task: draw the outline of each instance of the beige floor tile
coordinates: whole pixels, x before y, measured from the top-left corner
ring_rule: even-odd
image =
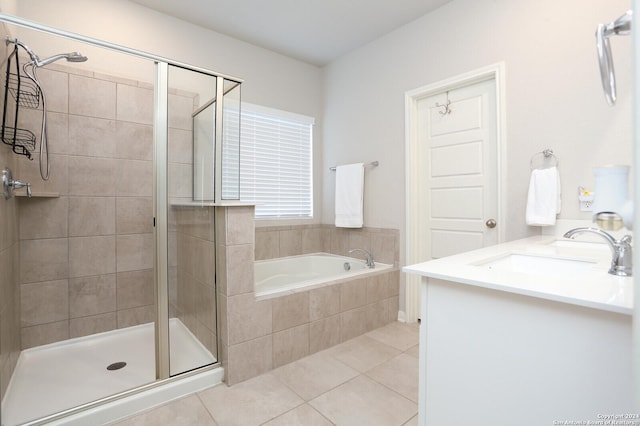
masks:
[[[308,403],[335,424],[343,426],[351,425],[384,426],[402,425],[417,413],[417,404],[412,402],[369,378],[362,375],[312,400]]]
[[[320,352],[289,364],[274,370],[273,374],[305,400],[308,401],[329,390],[349,380],[358,375],[358,372],[334,358],[325,352]]]
[[[223,385],[199,392],[200,399],[216,421],[221,425],[230,426],[234,425],[245,426],[260,425],[283,414],[300,405],[304,402],[293,392],[279,381],[274,375],[268,373],[230,387]]]
[[[153,426],[160,425],[185,426],[216,426],[217,424],[196,395],[192,395],[185,398],[170,402],[153,410],[134,416],[117,423],[113,426]]]
[[[340,361],[361,372],[365,372],[400,354],[399,350],[367,336],[360,336],[329,349],[326,352]]]
[[[327,350],[317,353],[245,382],[229,387],[221,385],[121,421],[117,426],[131,426],[165,424],[180,425],[265,425],[272,426],[293,425],[328,426],[333,425],[390,425],[417,426],[417,401],[418,353],[418,326],[395,323],[381,328]],[[305,404],[301,397],[310,402]]]
[[[302,425],[309,426],[330,426],[334,424],[328,420],[313,408],[307,404],[304,404],[284,414],[269,422],[264,424],[264,426],[298,426]]]
[[[419,343],[419,327],[415,324],[405,324],[398,322],[394,322],[374,330],[366,334],[366,335],[398,349],[404,351]]]
[[[404,352],[407,354],[413,356],[417,358],[419,357],[419,345],[416,345],[412,347],[408,350]]]
[[[414,402],[418,402],[418,359],[408,354],[400,354],[400,355],[374,368],[365,374],[369,377],[406,397]]]
[[[415,416],[403,425],[404,426],[418,426],[418,415]]]

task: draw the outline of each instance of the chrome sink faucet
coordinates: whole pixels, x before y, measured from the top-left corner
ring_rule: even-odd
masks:
[[[597,228],[584,227],[581,227],[570,230],[564,234],[564,238],[572,238],[576,235],[582,233],[591,233],[602,236],[607,242],[612,252],[612,259],[611,266],[608,272],[613,275],[622,276],[632,276],[632,248],[631,244],[632,238],[630,235],[626,235],[619,240],[615,240],[610,234]]]
[[[366,258],[366,266],[369,268],[375,268],[375,264],[374,262],[373,255],[368,251],[364,249],[360,248],[355,248],[348,251],[349,255],[350,254],[357,251],[362,253],[365,254]]]

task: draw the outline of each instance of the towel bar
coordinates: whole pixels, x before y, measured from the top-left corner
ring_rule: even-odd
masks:
[[[379,165],[379,161],[374,161],[370,163],[366,163],[364,166],[366,167],[368,166],[377,167]],[[335,171],[336,170],[336,166],[333,166],[329,168],[331,171]]]

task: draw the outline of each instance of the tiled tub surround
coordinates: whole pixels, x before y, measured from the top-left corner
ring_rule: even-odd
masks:
[[[256,247],[255,254],[256,260],[260,260],[321,252],[353,257],[364,258],[361,253],[348,254],[348,251],[353,248],[362,248],[372,252],[375,261],[389,264],[399,267],[399,231],[395,229],[375,228],[365,228],[357,229],[337,228],[332,225],[316,225],[303,225],[256,227]]]
[[[253,243],[259,240],[264,229],[258,228],[254,230],[253,207],[240,207],[216,211],[217,232],[219,237],[217,265],[218,271],[218,304],[220,327],[220,341],[222,361],[225,367],[226,383],[232,385],[365,333],[376,328],[396,320],[398,308],[399,271],[395,268],[386,273],[267,300],[257,300],[254,293],[254,269],[246,267],[253,262],[256,251]],[[365,233],[356,231],[353,241],[358,247],[371,248],[371,243],[363,240],[356,241],[357,236],[372,240],[371,234],[383,239],[393,247],[397,247],[397,235],[395,231],[372,230]],[[287,227],[282,231],[302,234],[305,230],[316,235],[316,241],[323,241],[324,235],[331,237],[331,227],[320,225],[300,229]],[[347,238],[344,243],[349,244],[348,233],[337,232],[335,237]],[[324,246],[320,247],[308,247],[311,252],[323,251]],[[272,237],[276,229],[269,228]],[[289,256],[301,253],[288,252]],[[298,247],[302,248],[302,238]]]
[[[37,154],[34,162],[20,157],[16,177],[32,183],[34,198],[19,198],[21,318],[22,349],[66,339],[154,321],[152,194],[152,142],[153,88],[149,84],[53,65],[38,71],[47,96],[51,177],[45,183],[39,176]],[[189,169],[186,175],[190,178],[191,158],[183,153],[183,146],[191,141],[191,115],[195,98],[174,91],[169,97],[172,120],[169,124],[170,145],[180,152],[170,152],[173,170]],[[22,125],[38,135],[41,111],[25,110],[21,115]],[[177,183],[174,188],[190,188],[190,185]]]

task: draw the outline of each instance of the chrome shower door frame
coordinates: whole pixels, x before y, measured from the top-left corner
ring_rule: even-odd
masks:
[[[168,63],[155,61],[154,105],[154,128],[153,132],[154,146],[153,177],[153,199],[154,239],[156,243],[156,249],[154,259],[154,269],[156,304],[155,339],[156,349],[155,353],[156,361],[156,379],[166,379],[170,377],[169,342],[169,332],[168,267],[168,127]]]

